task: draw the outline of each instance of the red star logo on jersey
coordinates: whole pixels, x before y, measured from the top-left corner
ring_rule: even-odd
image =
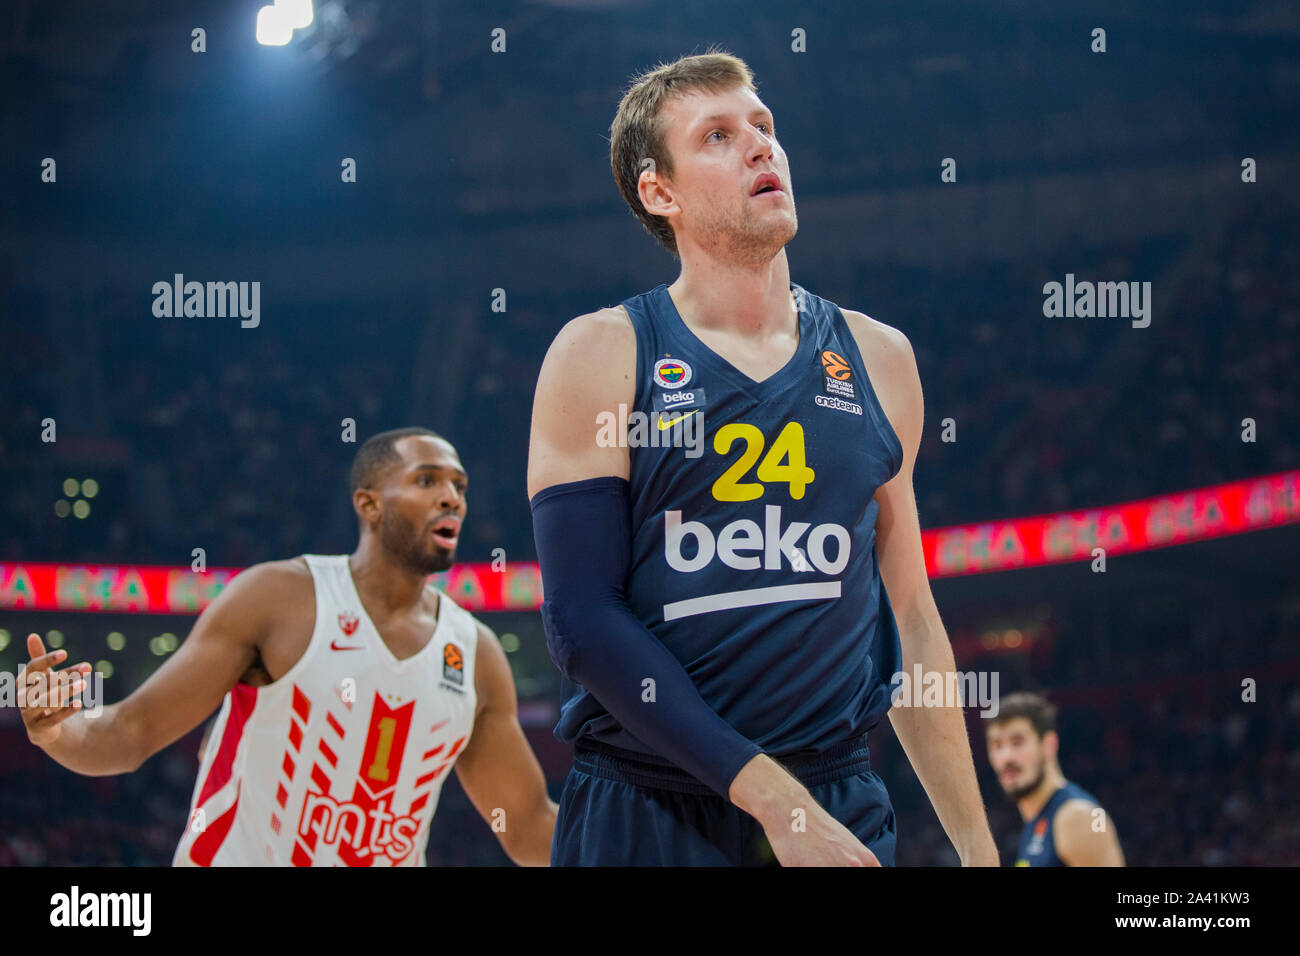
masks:
[[[341,612],[338,616],[338,622],[341,629],[346,636],[350,636],[355,633],[359,625],[359,619],[357,615],[349,612]]]

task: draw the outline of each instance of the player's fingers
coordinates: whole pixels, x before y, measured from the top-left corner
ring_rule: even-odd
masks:
[[[22,686],[22,695],[19,702],[21,708],[31,710],[45,707],[48,700],[51,680],[48,674],[39,672],[25,676]]]
[[[60,708],[68,705],[84,691],[86,683],[79,675],[73,674],[67,679],[60,681],[50,702],[51,708]]]
[[[59,724],[74,714],[79,713],[83,709],[81,701],[77,699],[67,706],[39,712],[35,717],[26,722],[28,733],[39,733]]]
[[[86,681],[80,672],[74,669],[59,672],[47,705],[51,709],[65,707],[83,692],[86,686]]]
[[[50,669],[54,664],[62,662],[67,656],[65,650],[60,649],[45,653],[39,638],[35,633],[28,636],[28,649],[33,658],[26,664],[24,670],[28,672],[42,671]]]
[[[82,703],[79,699],[66,706],[57,709],[53,711],[47,716],[41,718],[39,725],[37,729],[43,730],[60,723],[82,710]]]
[[[53,672],[38,671],[25,677],[23,685],[23,699],[19,704],[26,709],[44,709],[48,714],[48,709],[66,705],[73,695],[81,692],[85,687],[85,674],[79,667],[63,671]]]

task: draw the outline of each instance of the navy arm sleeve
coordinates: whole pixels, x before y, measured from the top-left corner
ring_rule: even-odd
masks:
[[[541,612],[550,654],[562,674],[585,688],[636,738],[726,798],[734,777],[762,749],[732,728],[703,699],[681,663],[632,612],[625,599],[632,554],[629,485],[626,479],[608,476],[551,486],[539,492],[530,502],[545,599]],[[642,702],[643,679],[654,679],[656,702]]]

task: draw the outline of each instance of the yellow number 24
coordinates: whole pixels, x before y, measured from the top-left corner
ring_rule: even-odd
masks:
[[[787,423],[772,444],[766,455],[762,456],[765,440],[763,433],[754,424],[730,423],[719,428],[714,437],[714,451],[721,455],[727,454],[736,440],[744,440],[745,448],[741,455],[714,483],[712,490],[715,499],[721,501],[752,501],[761,497],[768,483],[788,483],[791,499],[802,499],[807,485],[815,479],[814,470],[806,465],[804,432],[800,423],[792,421]],[[759,482],[740,481],[761,457],[755,474]]]

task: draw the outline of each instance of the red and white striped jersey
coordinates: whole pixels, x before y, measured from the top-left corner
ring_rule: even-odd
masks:
[[[316,593],[316,624],[305,654],[283,677],[261,688],[237,683],[226,697],[203,754],[188,825],[174,856],[174,865],[424,865],[429,829],[445,776],[472,733],[476,704],[474,673],[478,631],[471,615],[441,594],[435,630],[426,647],[407,660],[396,660],[362,607],[346,556],[306,555]]]

